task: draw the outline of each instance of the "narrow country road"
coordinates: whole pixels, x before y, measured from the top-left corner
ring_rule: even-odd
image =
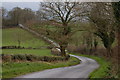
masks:
[[[38,72],[36,72],[25,75],[17,77],[15,78],[88,78],[89,74],[99,67],[99,65],[95,60],[85,57],[78,56],[72,55],[71,56],[78,58],[80,60],[81,60],[79,65],[68,67],[58,68],[46,70]],[[50,42],[55,46],[59,47],[59,45],[48,38],[42,35],[41,35],[38,33],[26,27],[21,24],[19,24],[20,27],[29,31],[30,32],[34,33],[35,35],[40,36],[46,40]]]
[[[93,71],[99,67],[99,65],[95,60],[85,57],[78,56],[72,55],[70,56],[73,56],[81,60],[80,64],[75,66],[68,67],[58,68],[46,70],[38,72],[36,72],[29,74],[17,77],[18,78],[88,78],[89,74]]]

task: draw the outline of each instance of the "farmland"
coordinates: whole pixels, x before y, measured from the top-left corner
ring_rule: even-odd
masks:
[[[71,57],[68,61],[58,62],[60,63],[52,62],[44,62],[40,61],[30,62],[11,62],[3,63],[2,66],[2,77],[5,78],[11,78],[22,75],[33,72],[38,71],[44,70],[46,69],[50,69],[54,68],[63,67],[79,64],[79,60],[73,57]],[[48,46],[48,44],[38,37],[20,28],[6,28],[8,29],[3,29],[2,32],[2,46],[19,46],[18,44],[18,40],[22,41],[21,42],[20,46],[27,48],[30,47],[35,48],[39,48],[43,46]],[[55,56],[53,55],[52,55],[50,49],[44,48],[40,49],[2,49],[2,54],[30,54],[40,56]]]
[[[27,47],[38,48],[42,46],[46,46],[49,44],[47,44],[42,40],[38,37],[26,31],[20,28],[16,27],[17,28],[13,28],[3,29],[2,32],[2,46],[19,46],[19,42],[20,42],[20,46],[25,47]]]

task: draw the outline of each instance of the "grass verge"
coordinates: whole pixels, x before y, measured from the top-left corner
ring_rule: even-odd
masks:
[[[103,58],[95,56],[88,55],[78,54],[77,53],[73,55],[75,55],[82,56],[94,59],[95,60],[99,63],[100,67],[92,72],[91,74],[90,72],[89,78],[92,78],[90,79],[95,78],[104,78],[108,75],[109,75],[108,71],[109,73],[109,68],[107,67],[109,67],[111,63]],[[72,54],[73,54],[73,53],[72,52]]]
[[[43,70],[48,69],[56,68],[61,67],[65,67],[79,64],[80,63],[79,59],[72,57],[67,61],[61,62],[53,62],[49,63],[47,62],[21,62],[17,63],[19,62],[6,63],[2,64],[2,78],[11,78],[22,75],[29,73]]]

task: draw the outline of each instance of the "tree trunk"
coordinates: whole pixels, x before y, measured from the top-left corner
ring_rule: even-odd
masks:
[[[117,36],[118,40],[118,60],[120,60],[120,32],[118,32],[118,38]]]
[[[65,48],[67,47],[64,46],[60,46],[61,54],[61,56],[66,56]]]
[[[62,32],[63,36],[64,36],[68,35],[69,31],[68,27],[66,22],[63,22],[63,34]],[[60,46],[61,54],[61,56],[66,56],[66,54],[65,50],[67,46],[67,45],[64,41],[65,44],[62,43]]]
[[[112,50],[110,46],[108,49],[107,47],[107,57],[111,58],[112,56]]]
[[[67,23],[64,23],[63,26],[64,27],[63,31],[63,35],[68,35],[70,31],[70,28],[69,28]]]

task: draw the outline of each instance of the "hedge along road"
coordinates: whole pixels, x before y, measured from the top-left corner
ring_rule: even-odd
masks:
[[[38,72],[36,72],[25,75],[17,77],[15,78],[88,78],[89,74],[99,67],[99,65],[95,60],[85,57],[78,56],[74,55],[69,55],[77,58],[80,60],[80,64],[75,66],[68,67],[58,68],[46,70]],[[34,31],[31,30],[26,27],[24,27],[24,26],[20,24],[20,28],[21,27],[39,36],[40,36],[42,35],[40,35]],[[53,45],[57,46],[59,45],[46,37],[42,36],[44,38],[48,40],[49,42],[53,43]]]

